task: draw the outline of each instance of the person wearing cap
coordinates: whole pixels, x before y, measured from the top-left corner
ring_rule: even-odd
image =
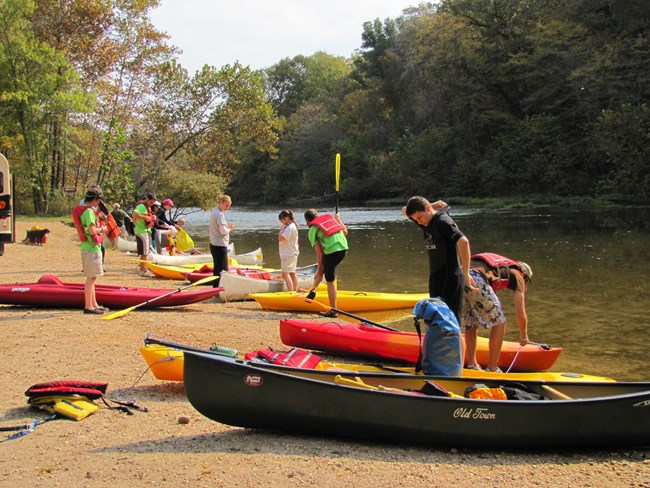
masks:
[[[98,207],[102,197],[101,189],[89,189],[86,193],[84,198],[82,208],[79,217],[81,228],[86,239],[81,241],[81,248],[82,268],[86,281],[84,285],[84,314],[102,314],[109,310],[101,306],[97,303],[95,286],[97,277],[103,275],[103,270],[101,250],[102,236],[103,229],[98,222],[95,210]]]
[[[507,289],[512,290],[514,295],[514,304],[520,336],[520,345],[524,346],[530,342],[528,336],[528,320],[525,303],[525,297],[528,285],[532,278],[532,269],[528,264],[493,253],[473,254],[470,264],[470,275],[476,283],[478,290],[465,290],[461,324],[465,331],[466,356],[467,368],[472,369],[482,369],[476,362],[477,330],[481,327],[490,331],[489,339],[488,370],[493,371],[499,371],[498,362],[506,327],[506,317],[501,303],[496,292]]]
[[[171,218],[171,209],[174,205],[174,202],[170,198],[166,198],[162,201],[162,205],[158,201],[154,211],[156,218],[156,229],[154,242],[156,251],[161,254],[163,244],[163,240],[166,241],[169,234],[171,234],[175,238],[176,230],[180,228],[177,222]]]

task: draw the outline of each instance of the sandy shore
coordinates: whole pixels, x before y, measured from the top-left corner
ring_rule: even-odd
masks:
[[[44,415],[26,406],[25,390],[34,383],[70,378],[109,382],[109,396],[134,400],[150,409],[148,413],[136,412],[131,416],[104,408],[80,422],[59,420],[41,425],[31,434],[0,445],[0,486],[137,486],[349,486],[368,487],[417,486],[481,486],[518,487],[527,486],[650,487],[650,450],[594,451],[567,450],[512,452],[442,448],[299,436],[234,428],[202,418],[186,401],[182,384],[155,380],[138,351],[147,331],[180,342],[208,348],[213,342],[246,351],[268,346],[283,348],[278,335],[278,319],[289,315],[263,311],[255,302],[222,304],[212,300],[182,308],[153,311],[137,310],[117,320],[105,321],[77,310],[0,306],[2,357],[5,365],[0,396],[0,428],[29,422]],[[60,222],[18,222],[17,234],[21,239],[33,224],[52,230],[46,246],[9,245],[0,260],[1,283],[36,281],[43,273],[52,273],[65,281],[82,282],[81,265],[74,229]],[[137,277],[133,257],[109,250],[106,257],[107,273],[99,283],[177,288],[178,282]],[[190,418],[188,425],[177,422],[182,415]]]

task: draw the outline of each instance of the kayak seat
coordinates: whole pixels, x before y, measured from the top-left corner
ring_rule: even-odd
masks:
[[[63,285],[63,282],[57,277],[53,275],[49,274],[43,274],[39,279],[37,283],[39,284],[62,285]]]

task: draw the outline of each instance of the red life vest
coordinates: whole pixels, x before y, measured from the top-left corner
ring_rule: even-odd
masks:
[[[145,200],[141,200],[136,203],[136,208],[138,204],[143,204],[147,209],[147,216],[151,217],[149,222],[145,221],[146,227],[153,227],[155,223],[154,215],[153,214],[150,207],[146,205],[146,201]]]
[[[309,224],[310,226],[313,225],[317,226],[326,236],[330,236],[345,229],[345,227],[338,222],[335,217],[330,214],[322,214],[313,219]]]
[[[293,348],[289,351],[275,351],[272,349],[264,349],[258,350],[245,354],[245,359],[250,361],[259,360],[279,365],[307,369],[314,369],[321,360],[320,357],[308,351],[297,348]]]
[[[487,264],[496,274],[497,278],[489,283],[496,292],[507,288],[509,281],[509,268],[512,267],[517,269],[527,279],[527,274],[523,267],[516,261],[506,257],[493,253],[481,253],[470,256],[472,260],[480,260]],[[502,274],[502,270],[507,270],[505,278]]]
[[[84,205],[78,205],[73,209],[72,213],[72,217],[74,225],[78,233],[78,236],[81,242],[88,242],[88,236],[89,234],[92,240],[95,244],[101,244],[104,239],[102,234],[95,235],[90,235],[90,233],[87,234],[81,221],[81,216],[84,212],[90,208],[94,211],[93,207]]]

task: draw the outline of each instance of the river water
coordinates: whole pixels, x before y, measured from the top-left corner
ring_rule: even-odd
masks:
[[[650,381],[647,332],[650,291],[646,278],[650,275],[650,261],[647,254],[650,249],[650,208],[619,207],[593,210],[577,210],[548,208],[502,211],[457,206],[449,212],[470,241],[472,252],[494,252],[527,262],[533,269],[534,278],[527,295],[530,340],[564,348],[553,370],[575,371],[634,381]],[[427,292],[428,264],[420,229],[401,215],[399,208],[341,208],[340,213],[349,230],[350,252],[339,267],[339,289],[414,293]],[[243,209],[234,207],[225,214],[236,227],[231,237],[238,253],[245,253],[262,246],[266,266],[279,267],[277,239],[279,209]],[[208,225],[209,212],[187,214],[187,230],[201,250],[209,252]],[[412,330],[413,320],[409,310],[362,314],[367,318],[404,330]],[[315,254],[308,244],[302,209],[293,209],[299,224],[301,250],[299,266],[315,263]],[[511,292],[505,291],[500,294],[509,321],[505,339],[517,341],[518,335]]]

